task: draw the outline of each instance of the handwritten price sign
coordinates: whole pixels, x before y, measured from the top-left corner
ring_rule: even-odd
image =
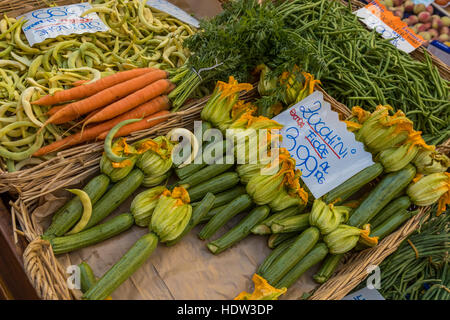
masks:
[[[365,168],[373,164],[372,155],[364,150],[363,144],[355,140],[354,134],[348,131],[344,122],[340,121],[337,113],[331,110],[330,104],[323,100],[323,95],[320,91],[315,92],[291,108],[278,115],[273,119],[285,126],[281,131],[283,138],[281,146],[287,149],[296,161],[296,167],[302,171],[302,179],[315,197],[319,198]]]
[[[386,39],[392,39],[390,42],[396,47],[404,52],[409,53],[413,51],[424,43],[424,39],[420,36],[416,35],[408,26],[385,7],[376,0],[372,0],[368,5],[354,12],[355,15],[370,29],[375,29],[377,33],[381,34],[382,37]]]
[[[93,7],[88,3],[77,4],[41,9],[29,12],[19,17],[23,17],[27,21],[23,26],[23,30],[28,41],[31,46],[41,42],[48,38],[54,38],[61,35],[92,33],[103,31],[108,31],[109,29],[101,20],[96,13],[91,13],[81,18],[81,14]]]

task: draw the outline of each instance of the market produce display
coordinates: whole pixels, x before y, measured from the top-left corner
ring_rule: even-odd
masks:
[[[436,152],[434,146],[427,145],[401,110],[389,115],[391,107],[379,105],[373,113],[354,106],[352,117],[346,121],[348,127],[373,155],[377,163],[364,170],[318,200],[308,201],[311,196],[300,182],[301,171],[295,169],[295,160],[281,147],[275,161],[279,166],[269,174],[263,174],[261,170],[270,166],[269,159],[260,158],[256,164],[231,165],[215,163],[203,165],[196,164],[180,165],[175,171],[180,180],[168,188],[166,182],[174,165],[171,157],[177,143],[170,140],[171,135],[138,141],[128,146],[124,138],[113,139],[121,127],[139,119],[129,119],[118,124],[107,135],[101,169],[103,174],[92,180],[107,176],[115,183],[99,200],[91,199],[88,190],[78,192],[79,202],[70,201],[62,210],[70,210],[72,219],[68,220],[66,215],[57,214],[44,236],[49,239],[55,254],[68,252],[97,243],[127,230],[133,222],[140,227],[148,227],[150,232],[144,236],[95,284],[83,295],[87,299],[105,299],[150,256],[158,242],[174,245],[196,225],[205,223],[198,236],[213,254],[220,254],[251,234],[272,234],[269,245],[275,249],[257,269],[255,293],[263,285],[275,297],[279,296],[310,268],[324,261],[321,269],[313,278],[320,283],[326,282],[345,253],[376,246],[379,241],[393,232],[418,212],[410,205],[425,206],[438,202],[437,215],[441,214],[450,202],[450,176],[447,171],[450,161],[445,155]],[[244,103],[238,99],[239,92],[251,89],[251,85],[238,83],[230,76],[229,83],[218,82],[213,94],[203,110],[202,118],[223,130],[231,128],[262,130],[269,129],[268,140],[272,139],[270,132],[282,126],[266,117],[256,115],[257,109],[252,103]],[[135,196],[130,208],[131,214],[127,213],[102,223],[131,193],[144,184],[146,174],[153,180],[148,189]],[[375,179],[379,180],[373,190],[355,203],[347,200]],[[212,241],[208,240],[236,215],[241,215],[240,221],[225,234]],[[242,146],[235,149],[234,158],[249,148],[249,141],[244,138]],[[268,147],[267,139],[258,140],[254,147],[258,150]],[[250,294],[242,293],[236,299],[250,299]],[[71,230],[63,234],[54,230]],[[235,188],[241,183],[244,188]],[[213,142],[222,145],[223,141]]]
[[[382,294],[391,299],[448,299],[448,206],[450,202],[450,160],[438,145],[449,140],[449,81],[443,78],[427,53],[422,61],[415,60],[363,25],[348,7],[337,1],[321,0],[265,1],[233,0],[224,5],[224,11],[215,17],[202,21],[199,31],[166,14],[149,8],[143,0],[112,1],[93,0],[93,8],[82,14],[96,12],[111,31],[58,37],[31,47],[27,45],[22,29],[24,21],[6,17],[0,23],[0,107],[0,163],[2,171],[14,172],[56,157],[59,151],[102,140],[102,154],[95,160],[96,172],[78,186],[65,189],[72,197],[52,215],[50,224],[30,240],[46,247],[42,259],[73,252],[106,241],[116,241],[132,228],[146,231],[109,269],[97,278],[85,260],[80,265],[82,300],[111,300],[111,295],[149,259],[158,246],[174,246],[197,226],[199,242],[214,260],[250,236],[265,242],[272,251],[253,272],[254,292],[235,293],[235,300],[276,300],[288,291],[311,268],[320,267],[312,279],[319,284],[327,282],[348,253],[376,249],[379,242],[401,229],[407,221],[424,216],[430,220],[381,265],[386,285]],[[337,118],[363,147],[374,163],[316,199],[302,179],[302,174],[290,150],[278,146],[283,126],[272,118],[311,95],[319,86],[351,109],[350,116]],[[201,106],[202,136],[181,127],[133,139],[128,135],[152,128],[183,107],[189,98],[209,94]],[[444,19],[429,18],[430,11],[420,13],[420,19],[436,25],[441,38],[447,32]],[[37,209],[38,202],[27,205],[20,199],[13,205],[15,212]],[[206,141],[208,129],[213,129],[228,139]],[[187,156],[183,147],[186,139],[191,152]],[[408,7],[408,2],[396,1],[394,5]],[[60,190],[72,185],[73,181],[55,188]],[[131,200],[130,208],[122,209],[127,200]],[[255,92],[255,96],[243,97],[247,92]],[[425,206],[434,208],[427,216]]]
[[[161,71],[140,79],[136,77],[151,70],[164,69],[175,69],[183,66],[190,52],[183,47],[183,41],[196,32],[192,27],[162,12],[155,12],[141,0],[123,1],[99,1],[92,1],[93,8],[83,13],[84,16],[95,11],[111,31],[63,36],[47,40],[33,47],[28,46],[22,27],[26,20],[5,16],[0,23],[1,70],[0,97],[0,155],[2,159],[2,169],[10,172],[41,163],[50,157],[49,153],[97,138],[103,131],[107,131],[120,121],[130,118],[144,117],[143,122],[123,130],[124,135],[151,127],[164,120],[149,122],[150,116],[159,111],[170,109],[169,101],[163,96],[173,90],[173,84],[159,82],[158,89],[144,88],[159,79],[167,78],[168,74]],[[165,115],[160,113],[155,116]]]
[[[415,129],[422,131],[425,141],[436,145],[445,141],[450,137],[449,128],[449,83],[441,77],[426,53],[424,62],[415,60],[380,37],[375,30],[369,32],[352,12],[351,8],[338,1],[295,0],[274,4],[265,0],[261,6],[257,1],[237,1],[228,2],[223,12],[212,19],[204,22],[200,27],[205,30],[186,40],[185,45],[193,54],[187,63],[192,69],[171,94],[179,97],[188,96],[191,91],[202,82],[224,80],[230,75],[234,75],[238,81],[249,81],[256,66],[264,64],[270,69],[273,77],[279,76],[286,71],[293,71],[296,64],[303,71],[308,72],[321,81],[324,89],[332,96],[349,107],[364,105],[371,111],[379,104],[394,105],[405,113],[407,117],[413,121]],[[269,107],[283,100],[279,93],[284,91],[277,90],[270,99],[261,101],[262,106]],[[201,79],[195,74],[194,70],[202,70]]]

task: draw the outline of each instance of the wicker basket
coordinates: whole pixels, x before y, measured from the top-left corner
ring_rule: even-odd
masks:
[[[73,148],[61,152],[54,158],[33,168],[13,173],[1,173],[0,192],[11,192],[17,197],[16,201],[10,203],[15,237],[22,236],[30,243],[24,253],[24,266],[29,278],[41,299],[71,299],[76,298],[75,293],[67,288],[65,270],[55,257],[48,242],[40,239],[42,232],[32,213],[39,204],[43,196],[56,190],[79,183],[97,172],[102,148],[101,143],[93,143]],[[352,254],[336,275],[314,293],[311,299],[341,299],[367,276],[366,268],[370,265],[379,263],[390,254],[395,251],[401,242],[412,232],[416,229],[422,216],[426,213],[427,209],[423,209],[420,214],[410,220],[399,230],[385,239],[376,247],[357,254]],[[167,122],[151,129],[135,133],[130,137],[131,141],[145,137],[150,137],[164,133],[175,127],[191,127],[194,120],[197,120],[207,98],[194,102],[179,112],[170,114]],[[49,3],[43,0],[0,0],[0,12],[12,16],[16,16],[37,8],[49,7]],[[350,110],[327,94],[322,89],[316,88],[323,92],[325,100],[344,118],[350,115]],[[438,68],[443,78],[450,79],[449,68],[437,58],[432,55],[432,61]],[[420,60],[424,59],[424,49],[419,49],[412,54],[414,58]],[[80,2],[76,0],[58,0],[50,2],[61,5]],[[447,153],[450,149],[450,140],[440,149]],[[351,1],[355,8],[360,7],[362,3]],[[15,227],[19,224],[21,230]]]

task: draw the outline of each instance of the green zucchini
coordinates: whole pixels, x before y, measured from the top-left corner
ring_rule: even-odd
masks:
[[[211,193],[207,193],[206,195],[199,204],[199,205],[194,208],[193,209],[190,221],[182,233],[176,239],[166,242],[167,247],[175,244],[198,224],[202,221],[203,218],[207,215],[211,208],[215,200],[215,196]]]
[[[72,235],[57,237],[50,239],[54,254],[56,255],[72,251],[89,246],[105,240],[114,236],[130,228],[134,222],[133,215],[126,213],[117,216],[109,220],[104,223]]]
[[[405,209],[398,211],[372,230],[370,234],[371,237],[379,237],[379,241],[393,232],[405,222],[414,216],[420,211],[417,210],[413,211],[409,211]]]
[[[383,222],[396,213],[405,210],[410,207],[411,203],[411,199],[407,196],[403,196],[392,201],[388,204],[372,219],[371,219],[369,223],[370,223],[372,230],[378,226]]]
[[[89,290],[97,281],[97,280],[93,272],[93,271],[87,262],[84,261],[78,265],[80,272],[80,282],[81,290],[83,293]]]
[[[341,203],[347,199],[359,190],[364,186],[379,176],[383,171],[383,167],[380,163],[376,163],[371,166],[366,168],[350,178],[326,194],[323,199],[328,204],[333,202],[337,199],[340,199],[338,203]]]
[[[310,227],[301,233],[287,250],[276,259],[261,276],[265,279],[273,286],[276,284],[313,248],[319,239],[320,235],[320,231],[314,227]]]
[[[205,163],[198,164],[194,163],[192,163],[180,168],[175,169],[175,172],[177,176],[181,179],[185,179],[194,174],[200,170],[206,167],[208,165]]]
[[[300,234],[297,232],[292,232],[290,233],[286,233],[272,234],[268,239],[268,247],[272,249],[276,248],[276,247],[285,241],[289,239],[294,238]]]
[[[191,188],[201,183],[209,180],[227,171],[234,166],[232,164],[211,164],[193,174],[186,178],[179,181],[177,185],[181,186],[187,189]]]
[[[158,243],[158,238],[154,233],[149,233],[140,238],[136,242],[120,260],[115,264],[98,280],[96,284],[92,287],[83,295],[83,299],[90,300],[104,300],[142,265],[149,257],[155,249]]]
[[[219,238],[207,244],[208,249],[213,253],[216,254],[220,253],[243,239],[249,235],[251,228],[263,220],[268,216],[270,212],[270,208],[266,205],[255,208],[244,218],[234,227],[225,234]]]
[[[203,228],[198,235],[200,239],[207,239],[214,235],[222,226],[230,220],[236,215],[242,212],[247,209],[252,205],[252,201],[250,197],[246,194],[244,194],[235,199],[228,204],[223,210],[219,212],[215,215],[209,221]]]
[[[255,234],[262,235],[268,234],[272,233],[270,228],[272,224],[282,219],[301,213],[302,211],[299,206],[294,206],[285,209],[269,216],[269,217],[253,228],[252,228],[251,232]]]
[[[211,159],[207,159],[205,163],[202,158],[202,161],[198,161],[200,157],[204,158],[204,154],[207,153],[209,154],[208,149],[214,147],[214,141],[203,143],[203,153],[198,155],[194,162],[185,166],[181,168],[176,168],[175,171],[176,175],[181,179],[185,179],[194,174],[200,170],[204,168],[209,164],[214,163],[213,159],[217,159],[223,155],[225,149],[225,145],[222,141],[222,145],[221,149],[218,149],[219,153],[217,156],[215,153],[211,155],[215,158]]]
[[[258,267],[257,272],[260,275],[264,273],[267,269],[282,253],[288,249],[291,244],[295,241],[295,240],[294,236],[290,238],[285,240],[281,243],[274,249],[272,251],[265,259],[262,264]]]
[[[81,217],[83,211],[83,207],[79,198],[76,195],[54,214],[51,225],[47,229],[43,235],[43,238],[46,239],[57,236],[62,236],[72,228],[78,221]],[[88,194],[93,206],[101,198],[106,191],[110,183],[109,177],[103,174],[100,174],[89,181],[83,189]]]
[[[296,215],[285,218],[273,223],[271,226],[271,230],[273,234],[280,233],[299,232],[305,230],[310,226],[309,222],[309,218],[310,214],[306,213],[304,214]]]
[[[352,213],[348,221],[348,225],[360,228],[374,217],[394,198],[398,191],[404,189],[413,179],[416,173],[415,167],[409,164],[401,170],[389,174],[383,177],[382,179],[363,201]]]
[[[234,199],[241,195],[246,193],[245,187],[243,186],[238,186],[236,187],[231,189],[220,193],[215,194],[215,199],[213,205],[211,209],[214,209],[222,206],[227,204]],[[196,203],[191,203],[191,204],[193,208],[199,204],[201,202],[194,202]]]
[[[206,181],[194,187],[189,189],[188,191],[191,201],[196,201],[201,199],[209,192],[216,194],[232,188],[239,183],[239,178],[237,173],[233,172],[227,172],[215,177],[208,181]]]
[[[339,265],[344,255],[345,254],[328,254],[319,270],[313,277],[313,278],[317,283],[322,284],[326,282],[332,276]]]
[[[223,210],[227,205],[224,205],[213,209],[206,213],[206,215],[202,217],[201,222],[200,220],[199,224],[208,222],[213,217]]]
[[[309,269],[320,262],[326,257],[328,253],[328,249],[325,243],[322,242],[315,245],[313,249],[309,252],[280,280],[279,280],[275,286],[277,288],[288,288],[292,285]]]
[[[106,193],[93,207],[91,218],[85,228],[88,229],[96,225],[104,219],[124,202],[141,184],[144,178],[143,172],[139,169],[133,169],[127,176],[112,186]]]

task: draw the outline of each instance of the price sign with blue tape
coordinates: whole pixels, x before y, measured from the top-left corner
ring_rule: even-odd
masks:
[[[93,7],[88,3],[77,4],[40,9],[25,14],[19,17],[27,20],[22,28],[31,47],[36,43],[40,43],[46,39],[64,35],[89,33],[93,33],[103,31],[108,31],[109,29],[102,21],[96,13],[91,13],[81,18],[82,13]]]
[[[322,92],[316,91],[289,109],[280,114],[272,119],[284,125],[281,131],[283,138],[281,146],[287,149],[296,161],[296,167],[302,171],[301,177],[316,199],[320,197],[341,184],[357,173],[373,164],[372,155],[364,150],[364,144],[355,140],[354,134],[348,131],[344,122],[340,121],[337,113],[331,110],[330,104],[324,101]]]

